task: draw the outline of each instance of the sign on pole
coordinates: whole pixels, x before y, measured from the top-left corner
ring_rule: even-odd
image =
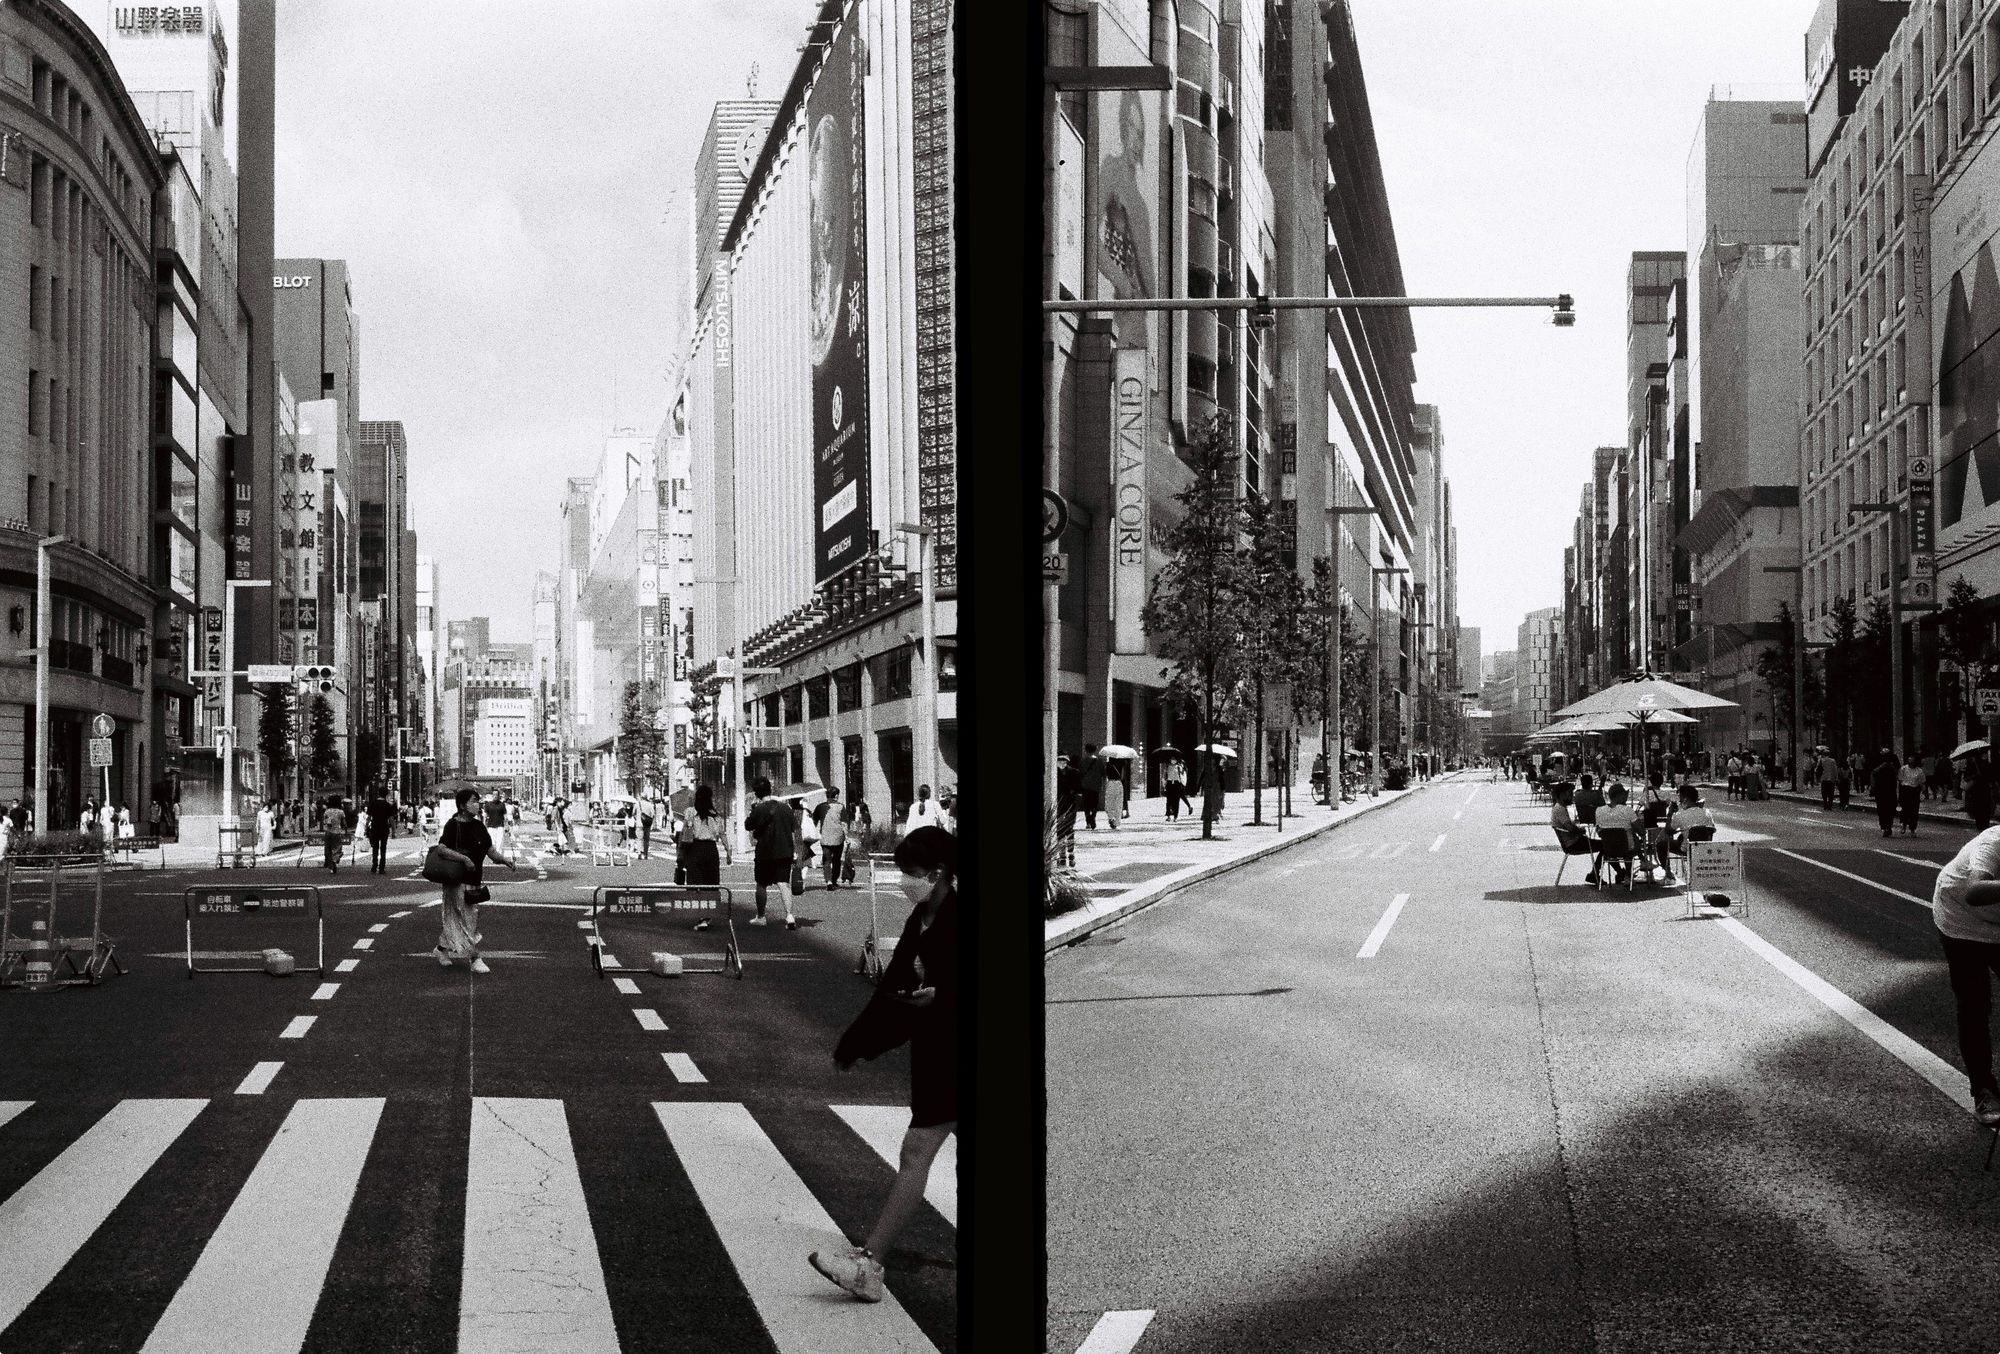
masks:
[[[1976,707],[1980,721],[1985,724],[2000,723],[2000,688],[1976,688]]]
[[[111,716],[105,713],[99,713],[93,717],[91,729],[93,738],[106,739],[113,737],[115,730],[115,721]]]
[[[247,665],[248,681],[253,684],[289,684],[293,679],[293,666],[286,664],[253,664]]]
[[[107,768],[113,766],[113,740],[107,737],[94,737],[89,740],[89,765],[93,770]]]

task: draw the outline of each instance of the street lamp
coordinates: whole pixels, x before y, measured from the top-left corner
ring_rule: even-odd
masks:
[[[1901,548],[1901,513],[1899,505],[1883,502],[1852,503],[1846,511],[1850,522],[1858,512],[1886,516],[1890,526],[1890,584],[1892,695],[1892,727],[1890,741],[1891,749],[1900,749],[1904,742],[1904,685],[1902,654]]]
[[[36,693],[35,766],[34,810],[38,832],[47,833],[56,829],[47,801],[47,756],[50,624],[50,548],[70,541],[64,534],[41,538],[37,543]]]
[[[1380,731],[1381,624],[1380,586],[1378,580],[1381,575],[1409,574],[1410,570],[1403,567],[1373,566],[1372,571],[1371,603],[1374,644],[1373,672],[1371,686],[1371,748],[1370,797],[1380,794]]]
[[[930,526],[898,522],[896,530],[916,537],[918,544],[921,594],[922,640],[924,659],[924,700],[919,719],[925,741],[919,751],[918,764],[924,768],[926,780],[936,792],[942,788],[940,780],[938,719],[939,659],[936,648],[934,532]]]
[[[1344,723],[1341,718],[1342,690],[1339,616],[1341,604],[1340,589],[1340,546],[1338,518],[1342,516],[1380,516],[1380,510],[1373,506],[1329,506],[1325,509],[1329,531],[1329,543],[1328,669],[1327,712],[1322,731],[1322,759],[1327,767],[1329,809],[1338,811],[1341,801],[1339,791],[1345,760]],[[1333,760],[1337,751],[1340,760]]]

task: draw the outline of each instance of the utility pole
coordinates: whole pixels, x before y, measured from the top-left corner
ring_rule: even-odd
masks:
[[[1792,664],[1792,697],[1790,725],[1792,786],[1794,792],[1801,788],[1801,743],[1803,688],[1803,673],[1806,654],[1802,564],[1779,566],[1764,566],[1762,572],[1769,574],[1792,574],[1795,580],[1794,619],[1794,652]]]
[[[924,661],[924,690],[919,717],[924,741],[917,751],[923,777],[936,794],[942,790],[937,711],[939,657],[936,650],[935,593],[935,549],[932,529],[924,525],[898,523],[895,530],[914,536],[918,543],[921,596],[921,618]]]
[[[1847,510],[1850,521],[1858,512],[1887,516],[1890,528],[1890,571],[1892,724],[1890,746],[1899,756],[1904,745],[1904,689],[1901,582],[1903,561],[1900,506],[1894,503],[1869,502],[1851,504]]]
[[[1373,613],[1373,674],[1371,696],[1371,708],[1370,791],[1371,797],[1378,795],[1381,787],[1381,768],[1380,745],[1381,730],[1380,717],[1382,663],[1381,654],[1381,610],[1379,578],[1384,575],[1410,574],[1408,568],[1378,566],[1371,568],[1371,606]]]
[[[49,682],[49,649],[51,638],[50,549],[69,540],[64,534],[41,538],[37,544],[36,700],[34,813],[37,833],[46,833],[56,830],[47,800]]]

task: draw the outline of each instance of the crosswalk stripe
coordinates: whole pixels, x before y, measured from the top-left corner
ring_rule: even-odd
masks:
[[[381,933],[387,929],[387,923],[383,922],[370,925],[368,929],[371,934]]]
[[[4,1125],[19,1114],[32,1106],[33,1101],[0,1101],[0,1127]]]
[[[831,1107],[880,1157],[894,1167],[899,1165],[901,1143],[913,1116],[908,1109],[895,1106],[871,1105],[836,1105]],[[933,1163],[925,1191],[925,1198],[939,1214],[956,1228],[958,1187],[957,1138],[955,1133],[946,1139]]]
[[[689,1055],[683,1052],[667,1052],[662,1055],[665,1062],[678,1082],[685,1083],[706,1083],[708,1079],[700,1072]]]
[[[123,1100],[0,1206],[0,1329],[11,1324],[89,1238],[119,1202],[209,1102],[205,1099]]]
[[[217,1349],[294,1354],[303,1344],[385,1102],[380,1098],[300,1100],[296,1102],[142,1348],[141,1354],[194,1354]]]
[[[936,1350],[891,1292],[878,1304],[829,1307],[830,1286],[804,1262],[814,1250],[843,1250],[849,1243],[742,1103],[654,1102],[653,1107],[779,1354],[879,1354]]]
[[[235,1093],[241,1095],[260,1095],[266,1090],[284,1064],[280,1061],[260,1061],[237,1087]]]
[[[479,1097],[474,1099],[468,1170],[458,1349],[464,1354],[521,1354],[557,1348],[582,1354],[617,1354],[619,1345],[562,1101]]]
[[[371,949],[374,942],[372,938],[365,937],[356,940],[353,944],[352,948],[358,950],[367,950]]]

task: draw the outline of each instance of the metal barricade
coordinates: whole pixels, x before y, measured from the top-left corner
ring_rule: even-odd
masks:
[[[120,853],[132,854],[142,851],[153,851],[158,853],[159,868],[164,869],[166,865],[163,839],[157,835],[136,836],[114,838],[107,846],[107,852],[114,856]],[[139,863],[133,860],[134,866]]]
[[[871,854],[867,859],[868,874],[869,930],[863,944],[855,971],[873,981],[878,981],[893,955],[897,937],[882,938],[879,930],[878,893],[881,878],[901,873],[892,855]]]
[[[606,956],[601,917],[627,918],[719,914],[724,923],[726,939],[716,967],[688,967],[684,955],[682,973],[708,973],[743,978],[744,964],[734,925],[732,890],[722,886],[691,886],[655,885],[623,887],[599,886],[593,890],[589,940],[592,964],[597,976],[649,972],[648,967],[619,963],[615,955]]]
[[[242,868],[246,856],[254,866],[258,858],[257,845],[258,830],[255,826],[229,825],[218,825],[217,868]]]
[[[195,950],[196,917],[240,917],[257,919],[298,918],[309,922],[316,960],[311,966],[295,960],[295,972],[325,973],[323,905],[318,887],[296,885],[279,887],[243,887],[192,886],[183,891],[187,974],[191,980],[197,973],[264,972],[263,950]],[[255,964],[201,963],[197,960],[243,959],[254,955],[261,961]]]
[[[592,841],[590,855],[593,868],[600,863],[613,867],[626,867],[632,863],[631,845],[625,841],[623,827],[617,820],[604,819],[591,821]]]
[[[325,863],[325,850],[327,834],[321,830],[306,834],[295,861],[295,867],[302,867],[309,859],[315,866],[323,867]],[[337,859],[351,866],[358,862],[358,850],[356,833],[339,833],[341,852]]]
[[[103,977],[127,972],[116,956],[116,943],[102,931],[104,856],[100,854],[60,856],[15,856],[4,861],[4,884],[0,884],[0,988],[43,990],[82,985],[95,986]],[[91,872],[91,924],[87,935],[66,935],[61,920],[61,883],[64,870]],[[46,873],[48,893],[32,901],[26,896]],[[28,929],[18,936],[15,931],[17,917],[26,922]]]

